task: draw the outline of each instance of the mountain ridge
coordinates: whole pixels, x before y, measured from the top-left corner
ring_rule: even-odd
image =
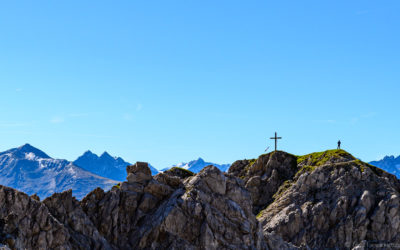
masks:
[[[392,155],[390,156],[386,156],[380,160],[373,161],[369,162],[371,164],[378,167],[383,169],[390,173],[391,173],[397,176],[397,178],[400,178],[400,156],[396,157]]]
[[[105,150],[100,156],[94,153],[89,150],[87,150],[84,154],[78,157],[73,163],[78,166],[86,170],[94,173],[100,176],[112,179],[119,181],[122,181],[126,179],[126,167],[132,164],[124,160],[120,157],[116,157],[112,156]],[[151,170],[153,175],[159,173],[159,171],[149,164]]]
[[[31,195],[36,194],[41,198],[47,197],[56,192],[60,192],[65,190],[72,189],[76,198],[83,198],[89,191],[98,186],[107,189],[111,188],[116,182],[116,181],[96,175],[81,168],[64,159],[53,159],[42,151],[28,144],[26,144],[20,147],[11,149],[0,153],[0,184],[16,188]]]
[[[196,174],[178,167],[152,176],[148,164],[140,162],[127,167],[127,180],[107,191],[96,188],[80,201],[74,198],[71,191],[55,194],[41,202],[10,188],[0,186],[0,202],[4,204],[0,214],[0,221],[4,221],[4,227],[0,227],[0,243],[11,248],[52,248],[61,247],[67,249],[81,248],[86,249],[273,249],[367,249],[400,244],[400,182],[394,175],[359,160],[344,150],[328,150],[299,156],[280,151],[264,154],[255,159],[235,161],[226,174],[213,166],[207,166]],[[41,226],[31,228],[31,224],[23,223],[26,219],[33,224],[48,225],[44,231]],[[19,225],[17,235],[14,225]],[[51,240],[40,240],[39,234],[42,238]]]

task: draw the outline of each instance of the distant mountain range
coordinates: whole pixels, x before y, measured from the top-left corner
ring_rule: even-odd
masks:
[[[66,160],[52,158],[42,151],[28,144],[26,144],[20,147],[8,150],[0,153],[0,184],[18,189],[30,195],[36,194],[42,199],[47,197],[54,193],[72,189],[73,195],[80,199],[92,190],[97,187],[107,190],[118,182],[126,180],[126,166],[133,165],[119,157],[114,157],[106,152],[99,156],[88,150],[74,162],[70,162]],[[197,159],[186,163],[183,162],[161,170],[164,171],[174,167],[180,167],[191,171],[197,173],[210,164],[225,172],[232,164],[218,164],[204,161],[201,157]],[[382,160],[369,162],[373,165],[383,169],[388,172],[393,174],[400,178],[400,157],[386,156]],[[155,175],[160,172],[150,165],[149,166],[153,175]]]
[[[122,158],[118,157],[114,157],[109,154],[105,152],[100,156],[91,152],[92,151],[86,151],[83,155],[73,162],[75,165],[80,167],[86,170],[101,176],[115,180],[121,181],[125,181],[127,176],[126,167],[132,164],[123,160]],[[151,170],[153,176],[160,172],[149,164]]]
[[[392,156],[386,156],[382,159],[377,161],[374,161],[370,162],[370,164],[378,167],[390,173],[395,175],[398,178],[400,178],[400,156],[396,157]]]
[[[97,187],[107,190],[118,182],[126,180],[126,167],[132,164],[119,157],[114,157],[106,152],[99,156],[89,151],[87,151],[73,162],[65,160],[52,158],[42,151],[28,144],[0,153],[0,185],[12,187],[31,195],[36,193],[41,199],[48,197],[54,193],[72,189],[73,195],[79,199],[83,198],[90,191]],[[209,165],[214,165],[222,171],[227,171],[231,164],[218,164],[205,161],[201,158],[186,163],[181,163],[162,170],[166,170],[175,167],[180,167],[191,171],[197,173],[205,167]],[[160,172],[149,164],[153,176]]]
[[[191,161],[187,163],[185,163],[183,162],[172,166],[168,168],[165,168],[161,171],[164,171],[169,169],[173,167],[178,167],[186,169],[196,173],[200,172],[203,168],[209,165],[212,165],[216,167],[222,171],[225,172],[228,170],[231,164],[218,164],[209,162],[205,162],[202,158],[197,158],[199,159]]]
[[[12,187],[31,195],[36,193],[41,198],[45,198],[56,192],[61,192],[70,189],[73,191],[73,195],[80,199],[92,190],[97,187],[107,190],[117,183],[117,181],[107,178],[102,177],[91,172],[85,170],[66,160],[54,159],[42,151],[28,144],[0,153],[0,185]]]

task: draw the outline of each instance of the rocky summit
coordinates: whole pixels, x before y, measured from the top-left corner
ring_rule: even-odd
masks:
[[[73,197],[71,191],[54,194],[40,202],[37,196],[32,197],[8,187],[0,186],[0,248],[9,249],[328,249],[365,249],[381,247],[388,249],[394,248],[400,244],[400,182],[396,177],[378,168],[358,160],[344,150],[331,150],[302,156],[297,156],[279,151],[263,155],[256,159],[235,161],[226,174],[211,164],[195,174],[185,169],[175,167],[153,177],[147,163],[140,162],[127,167],[127,180],[106,191],[96,188],[80,201]]]

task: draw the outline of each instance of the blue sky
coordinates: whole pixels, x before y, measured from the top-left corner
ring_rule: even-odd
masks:
[[[73,160],[88,149],[96,153],[108,152],[133,162],[137,160],[148,161],[159,168],[200,157],[217,163],[230,163],[238,159],[256,157],[274,143],[268,139],[276,130],[283,138],[279,144],[280,148],[293,154],[302,154],[336,147],[337,140],[341,138],[343,148],[364,160],[373,160],[388,154],[400,155],[399,111],[400,69],[399,1],[193,1],[9,1],[0,3],[0,151],[29,142],[54,157]]]

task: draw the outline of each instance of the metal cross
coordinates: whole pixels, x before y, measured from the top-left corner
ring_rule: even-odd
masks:
[[[275,141],[275,151],[277,151],[277,141],[278,139],[282,139],[282,137],[277,137],[277,132],[275,132],[275,137],[271,137],[270,139],[274,139]]]

